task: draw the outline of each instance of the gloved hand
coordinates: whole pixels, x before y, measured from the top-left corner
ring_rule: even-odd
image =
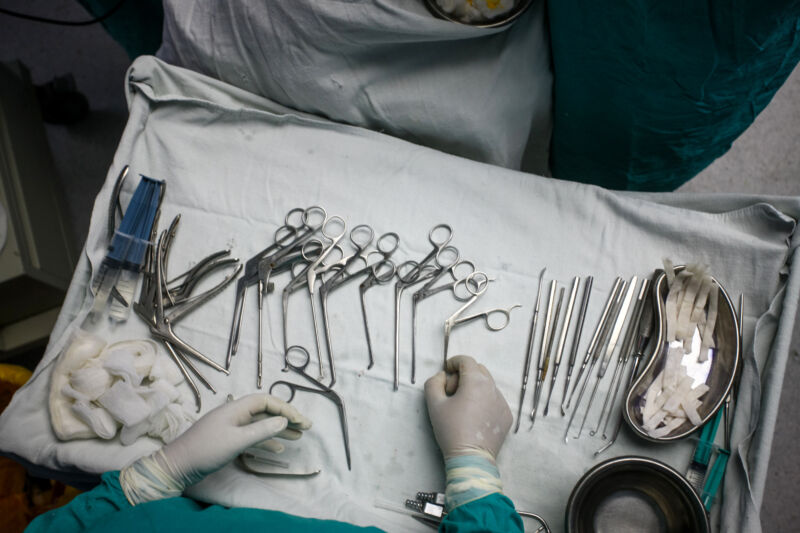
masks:
[[[283,449],[283,445],[272,439],[276,437],[292,440],[300,439],[302,431],[311,428],[311,422],[292,406],[285,402],[267,394],[257,393],[220,406],[205,415],[183,434],[149,457],[143,457],[121,471],[120,483],[127,498],[132,505],[148,501],[179,496],[187,486],[191,485],[224,466],[249,447],[257,446],[279,454]]]
[[[459,355],[447,360],[446,371],[439,372],[428,380],[425,385],[425,394],[429,415],[437,442],[446,460],[456,456],[487,453],[494,461],[512,424],[512,414],[507,403],[497,388],[489,371],[469,356]]]
[[[489,371],[470,357],[461,355],[447,360],[446,370],[431,377],[425,384],[425,393],[428,410],[435,437],[445,459],[446,480],[445,505],[448,513],[459,506],[484,497],[490,494],[502,492],[502,484],[495,460],[512,423],[512,415],[507,403],[497,388]]]

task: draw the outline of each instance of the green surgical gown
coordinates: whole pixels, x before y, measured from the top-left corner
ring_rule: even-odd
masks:
[[[231,533],[238,531],[272,531],[291,532],[310,531],[326,533],[363,531],[377,532],[382,530],[373,527],[363,528],[341,522],[303,518],[276,511],[247,508],[228,508],[217,505],[206,506],[186,497],[172,498],[131,506],[125,497],[119,482],[119,471],[103,473],[101,483],[91,491],[80,495],[68,504],[38,517],[26,528],[26,533],[123,532],[136,532],[160,530],[175,533],[186,531],[197,533],[220,531]],[[465,504],[449,513],[438,529],[443,532],[454,533],[493,532],[522,532],[522,522],[511,501],[501,494],[496,493]]]

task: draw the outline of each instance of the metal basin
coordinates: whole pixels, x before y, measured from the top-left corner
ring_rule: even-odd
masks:
[[[566,512],[566,529],[568,533],[624,533],[628,532],[693,533],[708,533],[711,527],[701,501],[684,477],[670,467],[660,462],[644,457],[628,456],[614,458],[598,465],[584,475],[575,486],[568,501]]]
[[[738,322],[734,308],[727,293],[721,285],[717,283],[719,293],[718,314],[714,332],[715,348],[708,348],[708,358],[703,364],[697,361],[700,351],[700,333],[695,329],[693,347],[691,353],[685,355],[682,362],[687,368],[687,374],[694,378],[695,386],[699,383],[706,383],[710,389],[702,398],[702,403],[697,411],[702,421],[701,426],[695,426],[688,420],[666,436],[658,438],[651,437],[643,427],[641,407],[645,393],[652,382],[663,368],[669,346],[666,340],[665,302],[668,290],[665,273],[661,270],[653,285],[654,299],[655,341],[649,345],[651,355],[647,364],[626,395],[623,411],[624,418],[636,435],[652,442],[670,442],[685,437],[700,427],[713,416],[722,405],[734,381],[740,359],[739,330]],[[681,266],[675,268],[676,273],[686,268]]]
[[[481,22],[464,22],[443,10],[435,0],[425,0],[427,7],[436,17],[469,26],[484,28],[494,28],[504,26],[513,22],[518,18],[533,4],[534,0],[519,0],[516,6],[504,15],[498,18]]]

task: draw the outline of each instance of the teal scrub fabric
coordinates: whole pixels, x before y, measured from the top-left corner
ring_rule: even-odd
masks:
[[[729,0],[658,2],[643,0],[600,2],[585,0],[564,0],[548,3],[554,70],[554,126],[551,150],[551,168],[555,178],[594,184],[613,189],[664,191],[675,189],[724,153],[771,100],[800,58],[800,3],[796,0]]]
[[[26,533],[123,532],[160,531],[201,533],[208,531],[260,531],[345,533],[359,531],[376,533],[382,530],[373,527],[363,528],[341,522],[303,518],[275,511],[246,508],[228,508],[217,505],[205,506],[185,497],[165,499],[136,506],[129,505],[119,484],[119,471],[103,473],[101,484],[89,492],[80,495],[67,505],[37,517],[26,529]],[[449,514],[442,523],[440,531],[448,533],[498,532],[522,532],[522,522],[511,501],[501,494],[494,494],[459,507]]]

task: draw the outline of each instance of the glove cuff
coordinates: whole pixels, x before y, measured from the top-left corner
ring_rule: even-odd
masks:
[[[134,506],[141,503],[180,496],[187,485],[197,481],[185,479],[168,459],[162,449],[149,456],[143,457],[121,470],[119,480],[123,491],[130,504]]]
[[[445,508],[449,512],[457,507],[494,493],[502,493],[502,484],[498,468],[490,454],[486,453],[450,457],[445,462],[446,477]]]

